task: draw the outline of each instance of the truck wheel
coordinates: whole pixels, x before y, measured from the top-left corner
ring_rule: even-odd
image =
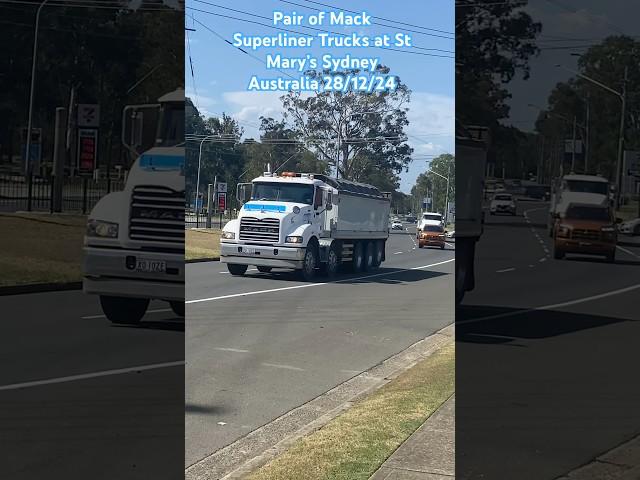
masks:
[[[366,243],[364,250],[365,254],[364,260],[364,264],[363,266],[365,271],[371,271],[373,267],[374,261],[374,257],[375,253],[374,251],[375,245],[374,247],[374,242],[370,241]]]
[[[559,249],[554,247],[553,255],[554,259],[558,259],[559,260],[564,258],[565,256],[565,252]]]
[[[302,268],[300,272],[302,277],[304,281],[312,281],[315,276],[315,270],[317,263],[317,257],[316,250],[313,245],[308,245],[305,251]]]
[[[374,260],[373,267],[376,268],[380,267],[383,258],[384,242],[380,241],[375,241],[374,243],[375,247],[374,254]]]
[[[331,247],[327,254],[327,262],[323,265],[322,269],[325,274],[330,278],[335,277],[339,269],[340,264],[340,260],[337,253],[335,248]]]
[[[272,267],[264,266],[257,266],[257,270],[262,273],[269,273],[272,271]]]
[[[616,262],[615,261],[615,250],[606,256],[606,258],[607,262],[612,263]]]
[[[138,324],[145,314],[149,303],[149,299],[139,298],[118,297],[108,296],[100,296],[100,301],[102,309],[106,316],[112,323],[134,325]]]
[[[363,242],[354,242],[352,262],[352,268],[354,272],[358,272],[362,271],[364,264],[364,255]]]
[[[170,303],[169,301],[172,310],[175,315],[183,317],[185,316],[185,303],[183,302],[175,301],[171,301]]]
[[[227,266],[229,273],[234,276],[242,276],[246,273],[248,266],[249,265],[234,264],[230,264],[230,262]]]

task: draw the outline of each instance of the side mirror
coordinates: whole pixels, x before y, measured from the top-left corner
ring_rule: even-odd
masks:
[[[236,190],[236,198],[240,204],[243,204],[250,200],[251,192],[251,183],[238,183]]]

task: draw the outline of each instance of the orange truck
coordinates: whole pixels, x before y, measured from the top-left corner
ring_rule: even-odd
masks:
[[[610,207],[605,205],[600,205],[589,203],[570,203],[564,211],[560,212],[555,222],[553,235],[554,243],[554,259],[563,259],[566,254],[602,255],[610,262],[615,262],[615,257],[617,237],[616,220]]]
[[[428,246],[434,246],[439,247],[444,250],[445,246],[445,232],[444,228],[440,225],[425,225],[419,233],[418,242],[419,249]]]

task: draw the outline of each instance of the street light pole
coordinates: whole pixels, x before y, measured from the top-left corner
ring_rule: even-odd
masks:
[[[199,148],[198,165],[197,173],[196,196],[195,203],[196,201],[196,215],[200,213],[200,208],[198,207],[199,193],[200,178],[201,164],[201,159],[203,143],[209,138],[214,137],[218,135],[207,135],[201,140]]]
[[[448,222],[448,205],[449,183],[449,171],[447,176],[446,177],[432,170],[430,170],[426,173],[433,173],[446,180],[447,184],[445,198],[445,226]]]
[[[621,101],[621,111],[620,126],[618,144],[618,153],[616,171],[616,207],[620,207],[620,198],[622,175],[622,166],[624,142],[626,107],[626,85],[628,77],[628,67],[625,66],[623,82],[623,87],[621,92],[617,91],[606,85],[596,80],[581,73],[558,64],[556,66],[561,68],[610,92],[617,96]]]
[[[32,60],[31,80],[28,113],[28,118],[25,153],[26,169],[25,169],[28,176],[29,193],[28,198],[28,210],[31,210],[31,203],[32,167],[30,159],[31,149],[31,138],[32,122],[33,104],[37,57],[38,33],[41,10],[48,1],[49,0],[43,0],[36,12],[34,35],[34,40]]]

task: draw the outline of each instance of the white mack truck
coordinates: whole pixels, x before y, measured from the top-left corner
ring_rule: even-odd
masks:
[[[270,272],[274,267],[298,270],[306,281],[314,279],[316,269],[320,269],[329,276],[334,276],[342,264],[348,264],[356,271],[367,271],[378,267],[385,259],[385,247],[389,232],[390,194],[383,193],[373,186],[328,177],[324,175],[285,172],[279,175],[267,173],[255,179],[249,184],[238,184],[237,197],[243,205],[236,219],[232,220],[225,225],[221,238],[221,262],[226,263],[230,274],[238,276],[244,275],[249,265],[255,265],[260,272]]]
[[[184,148],[184,91],[180,89],[163,96],[154,105],[133,105],[125,107],[123,114],[123,143],[135,159],[130,169],[124,190],[108,194],[99,201],[89,215],[84,243],[84,268],[83,291],[88,294],[99,295],[102,308],[107,318],[115,323],[136,324],[143,318],[151,299],[167,300],[176,315],[184,316],[184,209],[185,205]]]

